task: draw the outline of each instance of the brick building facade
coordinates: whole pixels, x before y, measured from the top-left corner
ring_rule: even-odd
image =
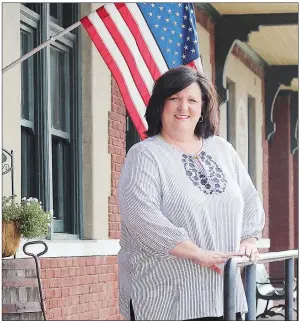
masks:
[[[74,242],[74,235],[63,234],[63,242],[54,240],[60,235],[53,235],[52,240],[48,241],[49,251],[41,260],[41,274],[48,320],[122,320],[118,307],[118,267],[117,263],[118,243],[120,236],[120,217],[117,199],[117,184],[126,154],[128,123],[125,106],[116,82],[86,35],[82,33],[83,71],[83,141],[83,211],[84,235]],[[230,94],[230,108],[235,110],[232,120],[225,104],[221,105],[219,113],[220,121],[218,135],[228,139],[229,126],[234,129],[232,143],[248,165],[249,156],[244,155],[250,144],[254,147],[255,167],[253,174],[259,195],[262,200],[266,214],[266,224],[262,235],[260,252],[287,250],[298,248],[298,150],[291,154],[291,119],[290,94],[279,94],[275,101],[273,119],[276,124],[276,131],[271,140],[267,139],[265,134],[268,115],[265,108],[266,78],[265,66],[248,50],[236,42],[227,58],[226,79],[234,84],[235,92]],[[216,57],[215,50],[216,32],[214,15],[201,7],[196,8],[197,29],[199,35],[204,71],[216,85]],[[18,35],[20,31],[18,27],[19,18],[11,18],[20,13],[20,4],[8,5],[4,9],[7,19],[4,29],[16,24],[14,39],[18,50],[10,48],[4,56],[4,62],[10,63],[9,52],[20,52]],[[20,158],[21,152],[18,135],[15,142],[10,139],[7,130],[4,134],[4,143],[17,151],[17,169],[21,168]],[[248,97],[255,98],[255,130],[249,126]],[[11,124],[19,124],[14,118],[20,115],[19,101],[9,105],[9,98],[4,106],[14,106],[14,114],[10,120]],[[21,76],[17,73],[8,77],[4,91],[9,91]],[[82,4],[80,14],[84,16],[97,8],[100,4]],[[246,115],[244,132],[240,132],[238,118]],[[271,266],[272,273],[281,273],[280,267]],[[18,180],[16,185],[19,192],[21,184],[20,174],[16,173]],[[16,257],[25,257],[20,250]],[[278,226],[282,232],[278,236]]]

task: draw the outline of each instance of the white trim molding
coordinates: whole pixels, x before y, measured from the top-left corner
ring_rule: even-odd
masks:
[[[116,256],[120,249],[119,240],[115,239],[109,240],[42,240],[48,245],[48,250],[46,254],[40,257],[46,258],[53,257],[68,257],[91,256]],[[36,254],[44,250],[44,246],[40,244],[41,245],[30,245],[25,249],[29,252]],[[26,242],[26,240],[21,240],[20,246],[16,254],[16,258],[25,258],[29,257],[23,253],[23,246]]]

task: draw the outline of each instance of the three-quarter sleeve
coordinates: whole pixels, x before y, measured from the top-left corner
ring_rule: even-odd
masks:
[[[118,186],[118,199],[122,223],[134,239],[133,244],[137,243],[140,247],[153,255],[165,258],[172,258],[174,257],[168,252],[181,242],[190,239],[185,229],[173,225],[161,211],[160,207],[161,203],[162,189],[158,164],[147,148],[140,144],[136,144],[128,153],[121,174]]]
[[[238,183],[240,187],[244,201],[244,205],[242,227],[241,241],[253,237],[258,238],[262,231],[264,227],[265,223],[265,213],[260,199],[257,191],[253,183],[247,170],[241,160],[237,152],[233,148],[233,161],[237,178]]]

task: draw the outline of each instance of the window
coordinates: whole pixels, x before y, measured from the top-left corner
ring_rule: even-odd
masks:
[[[235,87],[235,83],[229,79],[227,79],[227,84],[226,86],[228,90],[229,96],[227,103],[226,109],[227,131],[227,141],[228,141],[235,147],[236,147],[236,143],[235,120],[235,104],[236,96],[235,91],[236,91]]]
[[[80,73],[79,42],[78,29],[65,35],[49,46],[22,63],[22,114],[21,118],[22,136],[22,196],[35,196],[42,200],[47,209],[53,209],[55,218],[52,227],[53,233],[65,233],[82,236],[82,225],[80,225],[82,219],[81,150],[81,132]],[[22,54],[44,42],[78,20],[78,4],[47,3],[21,5],[21,40]],[[33,16],[36,21],[34,33],[28,25]]]
[[[127,113],[126,120],[126,154],[132,146],[137,143],[141,140],[139,135],[131,119]]]
[[[38,195],[35,172],[36,168],[36,149],[35,114],[35,105],[34,78],[35,70],[33,57],[30,58],[21,63],[21,193],[22,197],[37,197]],[[38,15],[32,13],[32,20],[24,19],[21,23],[21,33],[20,37],[21,43],[21,55],[24,55],[35,47],[36,47],[36,34],[38,23]]]
[[[256,123],[255,104],[255,100],[252,96],[248,95],[248,171],[254,185],[256,186],[256,126],[255,128]]]

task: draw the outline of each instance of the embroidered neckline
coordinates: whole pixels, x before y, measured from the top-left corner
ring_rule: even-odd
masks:
[[[206,194],[220,194],[224,192],[227,185],[227,180],[226,180],[222,170],[216,163],[210,155],[203,151],[202,150],[198,156],[191,156],[187,154],[182,154],[182,162],[184,166],[187,175],[194,185]]]

